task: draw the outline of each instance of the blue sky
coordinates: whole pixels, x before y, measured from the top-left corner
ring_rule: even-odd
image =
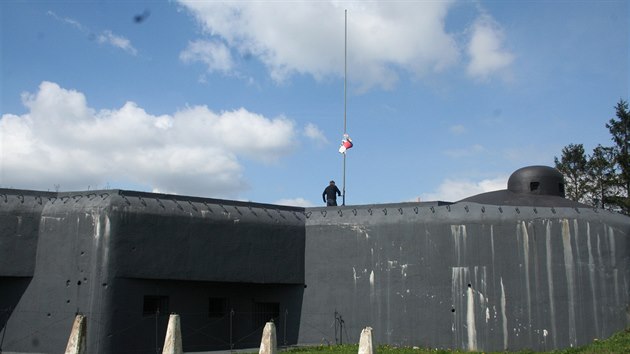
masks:
[[[321,193],[331,178],[342,188],[343,159],[338,150],[343,134],[344,100],[344,10],[348,11],[347,74],[347,131],[354,143],[346,159],[346,204],[362,204],[427,200],[454,201],[486,191],[505,189],[508,176],[519,167],[552,164],[569,143],[582,143],[589,153],[597,144],[612,145],[605,124],[613,116],[616,102],[629,99],[630,71],[630,10],[628,1],[392,1],[384,2],[304,1],[28,1],[6,0],[0,2],[1,29],[0,134],[0,187],[61,191],[116,188],[305,206],[322,205]]]

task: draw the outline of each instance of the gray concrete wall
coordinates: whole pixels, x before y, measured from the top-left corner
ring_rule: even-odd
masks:
[[[257,302],[278,304],[278,320],[292,325],[282,333],[288,341],[296,342],[304,280],[304,209],[261,204],[121,191],[99,191],[55,194],[9,190],[2,190],[0,197],[0,266],[0,310],[0,351],[57,353],[64,350],[76,312],[87,316],[88,353],[154,353],[162,344],[168,313],[145,314],[145,297],[158,296],[167,299],[166,312],[180,311],[185,350],[205,350],[256,345],[265,322],[254,314]],[[229,310],[235,309],[234,316],[213,317],[209,315],[209,298],[225,298]],[[224,333],[232,327],[232,341]],[[217,322],[224,326],[216,332]]]
[[[423,204],[404,203],[361,207],[313,208],[306,210],[306,285],[299,343],[335,342],[334,312],[340,313],[345,323],[343,342],[358,342],[362,327],[373,326],[375,343],[383,344],[476,350],[508,350],[525,349],[544,350],[582,345],[596,338],[603,338],[630,325],[630,223],[628,217],[600,210],[566,208],[485,206],[473,203],[436,206]]]
[[[344,319],[342,341],[356,343],[363,328],[372,327],[375,344],[410,345],[478,350],[552,349],[581,345],[627,327],[630,323],[630,217],[589,208],[480,205],[473,202],[447,203],[408,203],[304,209],[243,202],[125,191],[100,191],[69,193],[34,192],[0,189],[0,350],[5,352],[54,353],[63,351],[76,313],[86,314],[89,353],[153,353],[162,346],[169,312],[177,312],[181,318],[184,351],[197,351],[258,346],[265,321],[274,312],[279,344],[335,343],[335,312]],[[209,313],[219,298],[221,315]],[[146,299],[159,299],[155,305]]]

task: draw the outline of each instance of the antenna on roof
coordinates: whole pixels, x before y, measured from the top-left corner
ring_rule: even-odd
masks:
[[[344,141],[347,136],[347,118],[346,114],[347,108],[347,49],[347,9],[345,9],[344,37],[344,131]],[[342,197],[342,205],[346,206],[345,205],[346,191],[346,154],[344,150],[343,157],[343,174]]]

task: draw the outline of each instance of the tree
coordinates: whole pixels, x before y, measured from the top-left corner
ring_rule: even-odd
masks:
[[[630,210],[630,156],[629,152],[630,142],[630,113],[628,110],[628,104],[625,100],[620,100],[615,107],[616,113],[616,118],[612,118],[606,125],[612,135],[612,139],[615,144],[613,147],[614,155],[614,160],[618,171],[617,176],[618,180],[617,187],[623,192],[615,198],[614,202],[618,207],[622,209],[625,214],[629,214]]]
[[[630,114],[627,101],[620,100],[615,107],[616,117],[609,120],[605,127],[609,129],[614,146],[608,147],[599,145],[594,149],[592,155],[587,157],[582,144],[571,144],[563,148],[561,159],[554,157],[556,168],[565,176],[565,189],[567,198],[580,202],[607,209],[622,211],[625,215],[630,215]]]
[[[580,202],[587,202],[588,186],[588,171],[587,160],[585,154],[583,144],[571,144],[563,148],[561,159],[554,157],[555,166],[565,177],[565,192],[568,199]]]
[[[612,205],[616,196],[614,187],[618,184],[615,167],[613,147],[605,147],[598,145],[594,150],[587,163],[587,177],[589,181],[589,204],[604,209],[613,209]]]

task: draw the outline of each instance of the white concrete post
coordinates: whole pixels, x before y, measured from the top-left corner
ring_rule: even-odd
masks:
[[[264,328],[260,347],[259,354],[277,354],[276,330],[274,322],[267,322]]]
[[[180,320],[180,316],[176,314],[172,314],[169,316],[169,320],[163,349],[162,354],[183,354]]]
[[[75,317],[75,318],[65,352],[65,354],[86,354],[86,320],[84,315],[78,314]]]
[[[372,329],[371,327],[367,327],[363,329],[361,333],[359,345],[358,354],[374,354],[375,352],[373,342],[372,333]]]

